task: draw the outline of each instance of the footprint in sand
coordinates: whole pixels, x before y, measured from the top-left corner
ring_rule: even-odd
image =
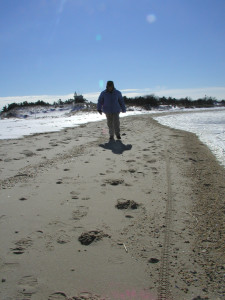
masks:
[[[0,218],[0,222],[5,220],[7,217],[6,215],[1,215]]]
[[[56,292],[52,294],[48,297],[48,300],[63,300],[68,299],[67,295],[65,293],[61,292]]]
[[[79,197],[78,197],[80,193],[75,191],[71,191],[70,194],[71,194],[71,198],[75,200],[79,199]]]
[[[73,211],[72,214],[72,219],[77,221],[78,220],[79,220],[84,217],[88,214],[88,207],[84,206],[79,206],[78,209]]]
[[[19,300],[28,300],[32,299],[32,297],[37,291],[37,287],[38,283],[37,279],[33,276],[32,275],[28,275],[21,278],[18,283],[18,293],[16,299]]]
[[[122,179],[107,179],[104,181],[107,185],[108,184],[115,186],[119,185],[124,183],[124,180]]]
[[[3,160],[5,161],[3,162],[9,162],[13,160],[9,158],[7,158]]]
[[[152,192],[152,190],[148,190],[144,191],[143,189],[143,193],[144,192],[147,194],[151,194]]]
[[[114,173],[113,169],[110,169],[106,170],[106,172],[107,174]]]
[[[13,160],[21,160],[23,158],[21,157],[14,157]],[[0,161],[1,161],[1,160],[0,159]]]
[[[5,271],[7,272],[9,270],[13,270],[20,265],[18,264],[20,263],[14,262],[8,262],[2,263],[2,261],[0,258],[0,267],[1,271]]]
[[[35,153],[29,150],[22,150],[24,151],[20,152],[20,154],[24,154],[26,157],[30,157],[35,155]]]
[[[14,248],[10,248],[10,249],[13,254],[18,254],[16,255],[23,254],[26,250],[26,249],[30,247],[33,243],[31,238],[29,237],[22,239],[18,241],[15,243],[15,247]]]
[[[102,299],[106,300],[110,300],[109,298],[103,297],[99,295],[95,295],[91,293],[87,292],[82,292],[76,297],[74,297],[74,299],[79,300],[85,300],[83,299],[90,300],[102,300]]]
[[[61,244],[65,244],[71,241],[71,238],[66,234],[64,233],[60,235],[57,239],[57,243]]]
[[[124,261],[124,257],[122,255],[118,256],[119,255],[111,257],[108,259],[108,263],[110,264],[114,264],[112,265],[117,264],[122,264],[126,261]]]
[[[82,200],[86,201],[90,199],[90,197],[86,196],[88,197],[82,197]]]
[[[62,179],[60,179],[55,183],[58,184],[62,184],[62,182],[63,184]]]
[[[131,174],[136,172],[138,170],[131,168],[127,170],[121,170],[121,172],[127,173],[131,173]]]
[[[109,300],[109,298],[102,297],[98,295],[95,295],[91,293],[87,292],[83,292],[81,293],[77,296],[72,297],[68,297],[64,292],[54,292],[56,293],[52,293],[48,298],[48,300],[67,300],[71,299],[78,300],[103,300],[101,299]]]
[[[156,159],[152,159],[150,160],[146,161],[149,163],[156,163]]]
[[[62,245],[66,244],[70,242],[71,242],[71,236],[68,235],[65,230],[60,230],[53,234],[51,233],[46,233],[41,237],[39,238],[43,238],[45,246],[48,251],[52,251],[55,249],[56,243]]]
[[[159,173],[157,168],[153,167],[151,167],[151,168],[153,172],[153,174],[158,174]]]

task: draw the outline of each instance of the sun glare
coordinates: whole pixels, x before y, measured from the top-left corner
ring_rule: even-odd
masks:
[[[104,86],[104,81],[103,80],[99,80],[99,86],[102,90]]]
[[[96,37],[96,41],[101,41],[102,39],[102,38],[101,34],[97,34]]]
[[[147,22],[151,24],[155,22],[157,18],[156,17],[154,14],[149,14],[148,16],[147,14],[146,20],[147,18]]]

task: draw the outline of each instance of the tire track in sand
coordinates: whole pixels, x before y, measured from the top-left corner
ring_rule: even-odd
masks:
[[[161,263],[159,276],[158,299],[159,300],[173,300],[173,296],[172,296],[170,288],[169,273],[170,270],[169,265],[169,256],[171,240],[171,234],[172,216],[173,200],[172,195],[171,178],[170,159],[169,155],[168,150],[165,150],[166,163],[166,167],[167,189],[167,200],[166,204],[165,221],[165,229],[163,246],[162,250]]]

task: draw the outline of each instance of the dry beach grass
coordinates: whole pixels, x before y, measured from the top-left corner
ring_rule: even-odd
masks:
[[[146,299],[225,299],[224,278],[225,259],[224,250],[224,184],[225,172],[205,145],[193,134],[165,127],[159,124],[148,115],[121,118],[122,141],[108,142],[108,135],[105,121],[89,124],[52,133],[38,134],[15,140],[0,140],[0,228],[1,232],[0,253],[0,299],[6,300],[75,299],[135,299],[139,300]]]

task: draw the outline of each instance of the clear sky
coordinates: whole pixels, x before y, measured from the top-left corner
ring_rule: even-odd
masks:
[[[201,89],[207,96],[218,96],[218,89],[225,100],[225,0],[50,0],[0,0],[0,97],[18,96],[33,95],[60,95],[69,94],[75,91],[82,94],[93,93],[99,93],[105,86],[107,80],[114,80],[116,87],[124,92],[134,90],[149,93],[156,91],[161,92],[171,90],[184,90],[187,97],[189,91]],[[216,92],[209,95],[208,90]]]

